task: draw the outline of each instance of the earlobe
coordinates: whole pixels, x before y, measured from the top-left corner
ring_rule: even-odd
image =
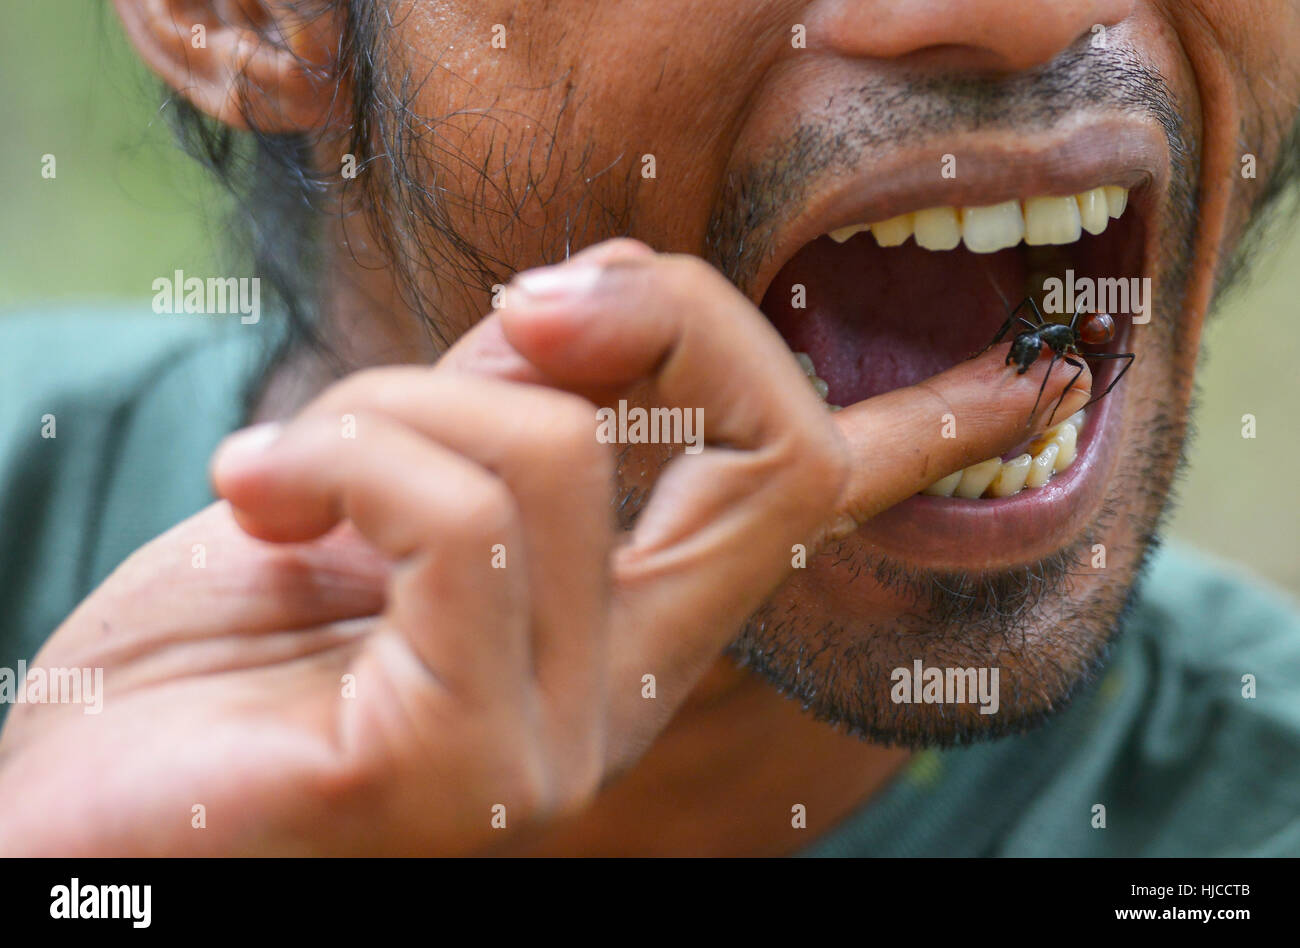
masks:
[[[113,0],[128,37],[149,67],[203,112],[233,127],[272,133],[288,133],[320,128],[327,120],[332,101],[337,101],[330,50],[338,48],[333,17],[327,13],[307,22],[286,0]]]

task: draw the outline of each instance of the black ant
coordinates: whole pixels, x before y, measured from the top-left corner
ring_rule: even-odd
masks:
[[[1073,384],[1082,373],[1085,364],[1071,357],[1108,360],[1123,359],[1128,360],[1103,393],[1087,403],[1085,408],[1097,402],[1111,391],[1131,366],[1135,357],[1135,353],[1083,353],[1078,344],[1100,345],[1111,341],[1116,333],[1114,319],[1106,313],[1087,314],[1081,323],[1082,305],[1077,308],[1069,324],[1052,323],[1045,320],[1034,299],[1031,295],[1018,304],[984,351],[1001,341],[1017,320],[1029,328],[1015,336],[1004,364],[1009,365],[1014,362],[1018,365],[1017,374],[1023,375],[1046,350],[1052,351],[1051,360],[1027,423],[1032,421],[1051,371],[1058,359],[1076,368],[1076,373],[1063,391],[1048,420],[1049,425]],[[1032,311],[1035,322],[1018,315],[1027,304]]]

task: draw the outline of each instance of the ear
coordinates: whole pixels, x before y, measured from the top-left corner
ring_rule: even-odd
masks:
[[[340,25],[331,3],[327,11],[308,17],[301,12],[308,4],[293,0],[113,0],[129,38],[150,68],[203,112],[233,127],[283,134],[319,127],[327,121],[331,105],[338,100],[332,51],[338,49]]]

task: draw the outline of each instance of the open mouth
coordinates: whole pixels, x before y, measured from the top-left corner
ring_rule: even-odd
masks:
[[[1084,285],[1140,287],[1146,244],[1144,218],[1136,205],[1146,198],[1150,179],[1126,170],[1100,174],[1082,189],[1007,197],[994,203],[919,207],[885,218],[838,226],[805,243],[786,261],[768,285],[760,306],[799,360],[815,389],[833,410],[931,377],[986,348],[1006,321],[1012,308],[1032,296],[1047,322],[1070,323],[1075,311],[1071,296],[1051,295]],[[1121,384],[1102,400],[1070,418],[1055,418],[1049,431],[1031,434],[1013,451],[954,472],[879,517],[880,528],[933,507],[948,523],[923,516],[926,527],[942,529],[965,515],[971,524],[1033,504],[1058,506],[1086,480],[1108,477],[1120,415]],[[1108,312],[1114,320],[1114,335],[1102,344],[1078,343],[1082,356],[1128,352],[1135,309],[1101,309],[1105,297],[1098,291],[1088,312]],[[1095,400],[1112,384],[1125,361],[1089,359]],[[1016,322],[1001,340],[1007,344],[1029,327]],[[1101,497],[1096,483],[1087,498],[1075,497],[1081,503]],[[1053,372],[1076,371],[1058,360]]]

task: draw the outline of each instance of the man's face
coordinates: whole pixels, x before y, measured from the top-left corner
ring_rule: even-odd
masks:
[[[390,80],[409,78],[410,181],[441,208],[440,230],[423,221],[415,261],[431,263],[417,278],[447,338],[458,336],[487,310],[489,283],[609,236],[628,233],[660,249],[700,254],[714,263],[775,323],[793,349],[810,354],[833,403],[846,404],[929,377],[989,342],[1013,303],[1043,293],[1045,278],[1151,280],[1145,312],[1116,313],[1117,338],[1101,351],[1136,353],[1133,368],[1079,428],[1076,459],[1046,483],[1000,499],[918,496],[873,519],[855,535],[809,559],[746,626],[734,653],[821,714],[878,739],[917,743],[1012,730],[1059,706],[1092,668],[1117,625],[1169,491],[1185,429],[1200,330],[1213,287],[1294,122],[1300,90],[1300,6],[1295,3],[1181,2],[796,2],[512,3],[411,2],[394,13],[385,56]],[[1000,711],[890,701],[891,671],[919,660],[926,666],[999,668]],[[1101,185],[1128,188],[1128,210],[1100,223],[1083,207],[1072,223],[1060,202],[1037,202],[1018,218],[967,212],[1007,201],[1095,194]],[[928,209],[927,232],[888,248],[866,231],[838,244],[828,231]],[[666,457],[634,446],[622,457],[623,512],[632,515]],[[1014,240],[1016,219],[1055,242],[975,253],[970,244]],[[945,243],[944,220],[966,227],[962,243],[947,251],[916,246]],[[1123,362],[1093,362],[1099,393]]]

